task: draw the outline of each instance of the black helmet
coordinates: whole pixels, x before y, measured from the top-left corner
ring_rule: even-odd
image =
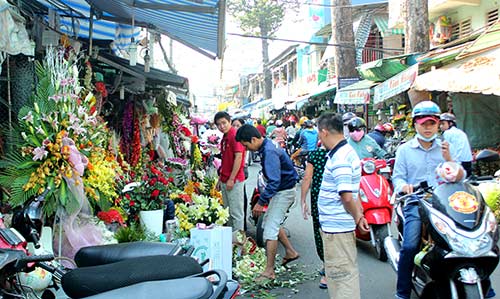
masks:
[[[344,125],[348,124],[346,123],[348,122],[355,117],[357,116],[352,112],[347,112],[342,115],[342,120]]]
[[[454,114],[450,113],[442,113],[440,116],[440,120],[445,121],[447,121],[456,122],[456,118]]]
[[[351,119],[347,124],[349,132],[354,132],[354,131],[366,128],[366,123],[362,118],[358,117],[355,117]]]

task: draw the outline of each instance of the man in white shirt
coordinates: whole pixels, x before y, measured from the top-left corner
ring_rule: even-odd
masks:
[[[354,230],[358,227],[361,232],[368,233],[369,229],[367,221],[364,217],[361,205],[357,199],[361,174],[360,161],[355,151],[346,141],[343,134],[343,123],[341,114],[325,113],[318,120],[319,137],[323,145],[329,150],[318,198],[319,219],[324,247],[324,262],[329,294],[331,299],[360,299],[359,275],[355,235]]]
[[[472,153],[468,138],[465,132],[461,130],[456,127],[456,118],[454,114],[450,113],[442,113],[440,116],[440,128],[442,132],[443,138],[452,145],[452,149],[453,151],[452,156],[456,157],[458,162],[460,162],[466,171],[469,177],[472,173]]]

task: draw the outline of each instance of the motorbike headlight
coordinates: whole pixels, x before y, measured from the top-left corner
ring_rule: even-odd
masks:
[[[362,202],[368,203],[368,199],[366,195],[363,190],[360,189],[359,192],[359,196]]]
[[[371,161],[368,161],[363,164],[363,171],[368,174],[371,174],[375,172],[376,168],[375,163]]]
[[[430,218],[431,222],[433,226],[448,242],[452,250],[464,256],[476,256],[484,254],[491,250],[492,243],[492,239],[489,232],[485,232],[481,235],[477,237],[473,238],[469,238],[464,236],[457,233],[452,229],[448,223],[434,214],[431,213]]]

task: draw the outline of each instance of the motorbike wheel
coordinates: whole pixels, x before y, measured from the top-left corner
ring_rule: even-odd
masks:
[[[263,221],[264,215],[262,215],[257,219],[256,226],[256,242],[259,247],[263,248],[265,247],[265,243],[263,238],[263,234],[264,230],[262,224],[263,226]]]
[[[389,233],[388,231],[388,227],[385,223],[384,225],[376,225],[372,226],[373,231],[374,229],[375,243],[375,249],[377,257],[380,261],[387,261],[388,257],[384,246],[384,241],[386,237],[388,237]]]

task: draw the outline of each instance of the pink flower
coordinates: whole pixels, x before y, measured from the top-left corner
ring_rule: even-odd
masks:
[[[32,153],[33,153],[33,161],[42,160],[48,155],[48,151],[47,151],[42,147],[38,147],[34,149]]]

